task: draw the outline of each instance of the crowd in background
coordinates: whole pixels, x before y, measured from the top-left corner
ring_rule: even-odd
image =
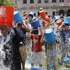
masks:
[[[45,21],[40,15],[40,13],[37,18],[36,13],[32,12],[32,14],[29,13],[28,15],[27,12],[22,13],[27,15],[24,15],[23,20],[17,24],[13,21],[13,27],[11,28],[8,27],[3,25],[4,26],[0,26],[0,28],[2,35],[0,37],[0,42],[2,45],[0,46],[3,46],[2,49],[3,58],[4,58],[3,60],[4,64],[6,67],[10,67],[10,70],[21,70],[21,62],[22,64],[23,70],[25,70],[25,66],[26,60],[28,54],[31,53],[31,68],[33,68],[36,61],[37,61],[41,70],[43,70],[44,69],[42,63],[43,63],[42,61],[43,57],[46,57],[42,55],[43,50],[42,47],[43,46],[45,47],[45,51],[44,52],[46,56],[47,65],[46,69],[47,67],[47,70],[50,70],[50,67],[49,66],[51,61],[55,62],[54,63],[54,70],[57,70],[58,60],[57,55],[58,57],[58,52],[60,49],[62,54],[60,59],[59,60],[60,63],[64,62],[63,61],[63,56],[64,58],[67,54],[67,57],[69,52],[70,54],[70,32],[69,25],[70,23],[66,24],[68,23],[65,24],[63,18],[64,20],[64,16],[62,15],[57,15],[61,17],[58,19],[53,19],[55,18],[49,17],[51,16],[47,14],[47,15],[49,19],[49,21]],[[56,40],[52,42],[49,42],[49,43],[45,41],[44,37],[45,35],[45,31],[49,29],[50,30],[52,29],[54,32],[54,34],[56,38]],[[38,29],[33,29],[33,28],[31,24],[33,22],[38,20],[40,24],[40,27],[36,28]],[[62,24],[60,25],[59,26],[57,22],[59,19],[61,19],[62,20]],[[42,9],[43,8],[40,8],[40,12]],[[70,18],[69,15],[68,18]],[[70,59],[70,56],[69,57]]]

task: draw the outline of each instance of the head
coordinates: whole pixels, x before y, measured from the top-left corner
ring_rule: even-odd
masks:
[[[22,24],[20,23],[16,26],[20,29],[22,29]]]
[[[69,29],[69,24],[65,24],[64,27],[64,28],[67,32]]]
[[[29,20],[32,20],[33,19],[33,15],[31,14],[28,15]]]
[[[1,25],[1,32],[3,36],[7,36],[9,28],[7,26],[3,25],[2,27]]]
[[[32,32],[32,34],[37,35],[38,35],[38,29],[34,29]]]

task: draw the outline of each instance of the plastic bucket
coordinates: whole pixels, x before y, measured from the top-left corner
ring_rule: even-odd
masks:
[[[49,22],[50,18],[47,16],[43,19],[47,22]]]
[[[41,17],[44,18],[47,16],[48,15],[46,15],[44,10],[43,10],[39,12]]]
[[[60,16],[54,16],[54,20],[56,20],[60,19]]]
[[[15,11],[14,14],[14,19],[16,23],[20,23],[23,19],[23,18],[20,13],[19,11]]]
[[[11,27],[12,27],[12,23],[14,18],[13,14],[14,16],[14,8],[10,6],[4,6],[0,7],[0,25],[5,25]]]
[[[70,26],[70,17],[65,17],[64,20],[64,24],[69,24]]]
[[[32,14],[34,17],[34,12],[31,12],[28,14]]]
[[[46,29],[45,34],[45,38],[44,36],[45,42],[49,42],[48,43],[56,41],[56,38],[52,29]]]
[[[38,68],[31,68],[31,70],[41,70]]]
[[[56,21],[58,22],[56,22],[58,26],[62,25],[63,21],[60,19],[58,20]]]
[[[36,28],[40,27],[40,24],[38,20],[31,22],[31,27],[32,25],[33,29],[38,29]]]

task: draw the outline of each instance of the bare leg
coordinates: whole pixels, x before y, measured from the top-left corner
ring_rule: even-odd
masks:
[[[57,70],[57,66],[55,64],[54,66],[54,70]]]
[[[47,66],[47,70],[50,70],[50,68],[48,64]]]

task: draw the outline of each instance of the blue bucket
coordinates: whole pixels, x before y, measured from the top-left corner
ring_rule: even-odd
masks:
[[[56,41],[56,38],[54,33],[52,29],[46,29],[45,33],[45,37],[43,38],[45,38],[45,42],[49,42],[48,43]]]
[[[20,23],[23,19],[23,18],[19,12],[20,11],[15,11],[14,14],[14,19],[16,23]]]
[[[64,24],[69,24],[70,26],[70,17],[65,17],[64,20]]]
[[[28,14],[32,14],[34,17],[34,12],[31,12]]]
[[[31,22],[31,27],[32,25],[33,29],[38,29],[36,28],[40,27],[40,24],[38,20]]]
[[[31,70],[41,70],[38,68],[31,68]]]
[[[52,68],[53,68],[54,64],[53,60],[52,62],[51,60],[49,67]]]
[[[56,20],[60,19],[60,16],[54,16],[54,20]]]

